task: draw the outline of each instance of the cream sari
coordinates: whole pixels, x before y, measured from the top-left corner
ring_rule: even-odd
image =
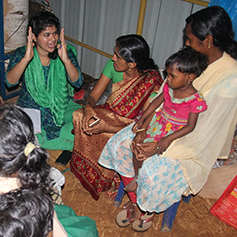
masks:
[[[179,139],[175,140],[166,152],[162,156],[167,158],[179,160],[183,168],[184,174],[189,184],[190,190],[192,194],[197,194],[201,189],[207,180],[209,174],[217,158],[227,158],[229,153],[232,140],[237,119],[237,62],[225,52],[221,58],[210,65],[208,67],[202,75],[194,81],[194,87],[203,94],[207,102],[208,108],[205,112],[200,114],[196,128],[193,132]]]

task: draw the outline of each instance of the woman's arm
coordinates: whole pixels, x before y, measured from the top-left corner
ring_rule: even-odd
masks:
[[[89,121],[93,116],[95,119],[99,119],[99,118],[93,109],[100,98],[103,94],[109,84],[111,80],[111,79],[106,76],[102,73],[97,83],[86,100],[86,104],[84,108],[84,115],[82,121],[82,126],[83,130],[89,134],[92,134],[92,131],[94,134],[94,130],[96,127],[104,130],[104,126],[102,126],[104,121],[101,120],[100,123],[93,127],[91,129],[89,126]],[[100,124],[101,126],[101,127],[97,127],[98,125]],[[96,132],[99,133],[98,131]]]
[[[26,51],[24,56],[20,61],[20,62],[15,65],[7,74],[7,81],[11,84],[16,84],[20,79],[28,64],[33,57],[34,52],[33,51],[33,45],[34,47],[33,39],[33,35],[31,27],[29,27],[27,39],[28,40],[27,42]]]
[[[74,82],[78,79],[80,73],[76,67],[72,62],[68,56],[67,51],[67,45],[65,41],[64,34],[64,28],[62,28],[60,36],[61,44],[57,45],[58,50],[58,54],[64,64],[68,75],[71,81]]]
[[[135,134],[137,130],[142,129],[147,129],[147,128],[156,109],[163,103],[164,99],[163,91],[157,98],[152,101],[141,117],[135,124],[132,129],[132,130]],[[149,117],[151,118],[147,120],[147,121],[145,120]]]
[[[111,79],[106,76],[102,73],[98,81],[87,98],[86,100],[87,106],[89,103],[90,107],[94,108],[96,104],[99,100],[105,91],[109,84],[111,80]]]
[[[199,113],[190,113],[189,116],[187,125],[184,126],[184,127],[170,135],[161,139],[159,143],[154,142],[140,143],[135,144],[139,154],[135,157],[140,161],[143,161],[149,157],[155,154],[161,155],[159,154],[161,154],[169,147],[173,140],[174,140],[183,136],[184,136],[193,131],[196,125]]]

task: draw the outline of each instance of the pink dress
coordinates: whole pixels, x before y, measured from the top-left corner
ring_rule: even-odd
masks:
[[[200,92],[196,92],[196,93],[190,96],[185,98],[179,99],[173,97],[173,90],[169,87],[167,83],[165,83],[163,90],[164,97],[164,101],[163,106],[159,111],[155,113],[148,127],[147,134],[146,138],[145,138],[144,142],[159,142],[160,139],[173,133],[187,124],[189,113],[199,113],[204,111],[208,108],[204,98]]]

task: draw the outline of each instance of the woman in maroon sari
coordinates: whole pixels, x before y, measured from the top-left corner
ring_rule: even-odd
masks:
[[[113,56],[107,63],[99,80],[95,87],[87,98],[84,109],[80,109],[74,112],[73,116],[74,132],[75,136],[73,153],[71,163],[71,169],[82,184],[91,194],[94,199],[98,200],[100,192],[107,191],[111,188],[115,175],[114,171],[109,170],[102,167],[98,164],[98,160],[102,151],[104,146],[110,137],[123,128],[133,122],[143,107],[143,110],[149,103],[149,98],[153,93],[158,91],[162,83],[162,79],[158,71],[158,67],[150,57],[149,46],[142,36],[138,35],[126,35],[117,38]],[[112,79],[112,92],[104,105],[95,106],[96,104],[107,87]],[[89,125],[96,120],[100,121],[92,126]]]

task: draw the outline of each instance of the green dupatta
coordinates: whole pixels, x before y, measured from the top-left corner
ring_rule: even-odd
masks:
[[[28,65],[25,72],[25,81],[27,89],[30,94],[35,101],[37,103],[41,106],[46,108],[50,108],[54,122],[57,126],[61,126],[64,121],[64,116],[67,105],[68,104],[69,96],[73,96],[73,88],[67,80],[67,75],[65,67],[59,56],[54,60],[50,60],[50,66],[47,83],[45,82],[44,71],[43,67],[40,60],[38,53],[34,46],[34,57]],[[72,45],[67,45],[67,50],[71,49],[77,57],[77,54],[75,49]]]

